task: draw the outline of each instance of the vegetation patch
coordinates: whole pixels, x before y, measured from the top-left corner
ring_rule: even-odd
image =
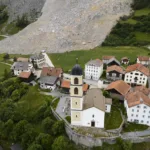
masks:
[[[60,99],[58,98],[52,102],[52,106],[54,110],[56,109]]]
[[[105,116],[105,129],[107,130],[119,128],[123,120],[122,119],[119,109],[114,106],[111,107],[111,112],[110,113],[106,113]]]
[[[67,123],[71,123],[71,116],[66,116],[65,119],[69,122]]]
[[[52,54],[49,55],[52,61],[56,67],[61,67],[63,68],[65,72],[69,72],[75,64],[76,62],[76,58],[78,58],[78,63],[82,66],[80,67],[84,68],[85,63],[92,59],[97,59],[97,58],[101,59],[103,55],[115,55],[118,60],[121,60],[122,57],[126,56],[130,58],[130,62],[135,62],[137,56],[142,55],[148,55],[149,51],[148,49],[141,47],[122,46],[121,46],[116,46],[118,47],[98,47],[88,51],[83,50],[79,51],[74,51],[62,53]]]
[[[149,126],[140,124],[132,123],[126,123],[128,124],[124,124],[123,128],[123,132],[131,132],[134,131],[132,132],[139,131],[140,131],[148,129],[148,127]]]
[[[6,65],[7,64],[0,63],[0,78],[4,77],[4,72],[6,69],[9,73],[10,69],[10,66]]]

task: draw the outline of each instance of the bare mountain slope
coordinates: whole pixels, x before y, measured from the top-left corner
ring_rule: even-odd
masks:
[[[95,47],[101,44],[111,29],[115,24],[117,19],[121,16],[129,14],[131,10],[130,5],[133,0],[46,0],[45,4],[42,11],[42,16],[35,22],[31,24],[17,34],[6,39],[0,42],[0,52],[19,53],[25,53],[25,54],[37,52],[45,48],[49,52],[61,52],[73,50],[86,49],[90,49]]]

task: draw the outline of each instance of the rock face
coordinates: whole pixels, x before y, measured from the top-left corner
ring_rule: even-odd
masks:
[[[131,10],[130,5],[133,0],[46,0],[43,8],[41,17],[35,22],[31,24],[17,34],[10,37],[0,42],[0,52],[18,53],[22,53],[26,54],[38,52],[44,49],[51,53],[55,53],[83,49],[90,49],[95,47],[101,44],[109,33],[114,25],[115,25],[120,16],[127,15],[129,14]]]
[[[41,15],[41,11],[46,0],[0,0],[0,5],[6,5],[7,7],[8,12],[10,17],[9,18],[9,22],[11,22],[17,19],[18,15],[19,16],[21,17],[23,14],[27,14],[30,20],[35,20],[36,18],[37,17]]]

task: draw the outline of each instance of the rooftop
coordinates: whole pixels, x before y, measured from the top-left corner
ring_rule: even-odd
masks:
[[[20,78],[24,78],[27,79],[30,77],[31,73],[32,72],[21,72],[19,75]]]
[[[35,54],[31,56],[30,55],[30,59],[43,59],[44,57],[44,55],[40,53],[39,54]]]
[[[19,62],[28,62],[30,60],[28,58],[18,57],[17,60]]]
[[[87,93],[84,98],[84,100],[83,109],[86,110],[86,109],[94,107],[99,109],[103,111],[105,111],[105,107],[106,99],[103,95],[101,90],[97,88],[92,88],[94,89],[89,89]],[[111,103],[111,99],[107,99],[107,103]]]
[[[91,60],[85,64],[87,65],[91,65],[98,66],[98,67],[102,65],[103,63],[100,59],[96,59],[95,60]]]
[[[127,101],[128,107],[132,107],[137,105],[145,103],[143,104],[150,106],[150,101],[149,97],[145,95],[145,94],[140,91],[134,91],[136,92],[131,92],[127,94],[125,98]]]
[[[14,62],[14,63],[11,68],[11,69],[18,70],[28,70],[29,65],[33,63],[27,62]]]
[[[115,58],[115,56],[104,56],[103,55],[102,60],[108,60],[112,58]]]
[[[45,77],[41,77],[38,82],[41,83],[53,85],[57,82],[58,78],[59,77],[53,76],[43,76]]]
[[[138,64],[134,64],[127,67],[125,72],[128,73],[126,72],[131,72],[136,70],[139,71],[147,76],[149,76],[149,69],[142,65],[142,64],[136,63]]]
[[[149,61],[149,57],[147,56],[138,56],[139,61]]]
[[[131,87],[129,86],[131,85],[129,85],[123,81],[122,80],[118,80],[118,81],[113,82],[107,86],[109,87],[106,88],[106,90],[110,90],[114,89],[122,95],[125,96],[127,94]]]
[[[106,72],[116,71],[123,74],[124,72],[122,67],[115,65],[108,67],[107,68]]]
[[[59,77],[63,72],[62,68],[48,67],[43,67],[42,69],[41,76],[54,76]]]
[[[77,64],[72,68],[71,75],[78,75],[76,76],[80,75],[78,76],[83,75],[83,72],[81,66],[78,64]]]

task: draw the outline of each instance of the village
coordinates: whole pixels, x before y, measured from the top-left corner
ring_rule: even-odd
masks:
[[[57,105],[56,109],[56,113],[73,127],[86,127],[82,129],[93,128],[93,132],[97,128],[105,130],[105,121],[107,121],[105,117],[109,114],[111,114],[112,108],[112,103],[120,106],[119,110],[125,110],[123,117],[123,122],[130,122],[135,124],[135,130],[136,128],[136,124],[142,124],[150,127],[150,99],[149,78],[150,72],[148,67],[149,67],[150,60],[148,56],[138,56],[135,64],[130,64],[130,59],[124,56],[121,60],[117,60],[114,56],[103,56],[101,60],[100,59],[90,60],[85,65],[85,69],[83,70],[78,63],[78,58],[75,60],[76,64],[72,68],[70,74],[63,72],[63,68],[56,68],[53,64],[44,50],[40,54],[36,54],[31,56],[27,58],[20,57],[16,59],[14,63],[11,67],[13,74],[18,77],[21,81],[26,83],[32,86],[38,84],[43,93],[55,96],[60,98]],[[119,119],[116,115],[116,120]],[[92,134],[91,130],[89,134]]]

